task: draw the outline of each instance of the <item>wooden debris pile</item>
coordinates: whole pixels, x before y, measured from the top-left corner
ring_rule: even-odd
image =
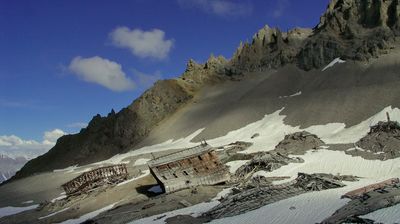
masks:
[[[74,195],[78,195],[89,191],[103,185],[120,183],[128,178],[128,173],[127,169],[126,164],[120,164],[116,165],[97,168],[83,173],[77,177],[62,185],[62,187],[68,196]]]

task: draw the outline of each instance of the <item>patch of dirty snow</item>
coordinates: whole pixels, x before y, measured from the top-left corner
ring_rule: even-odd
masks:
[[[224,189],[220,192],[217,194],[218,195],[211,200],[215,200],[213,201],[218,200],[219,200],[225,197],[229,194],[232,193],[232,188],[226,188]]]
[[[120,186],[131,182],[146,176],[150,174],[150,172],[148,169],[144,171],[143,174],[140,175],[140,176],[132,178],[117,184],[117,186]]]
[[[383,208],[363,216],[359,216],[362,218],[370,219],[375,221],[377,223],[398,223],[400,219],[400,204],[396,204],[398,205],[390,206],[392,207]]]
[[[154,186],[149,189],[148,188],[148,192],[157,193],[162,193],[163,191],[160,185],[156,185]]]
[[[31,204],[35,201],[31,200],[26,201],[20,203],[22,204]]]
[[[230,173],[234,174],[238,168],[239,168],[247,162],[251,160],[234,160],[236,161],[231,161],[225,164],[225,165],[229,166],[229,169]]]
[[[349,191],[365,186],[369,184],[376,183],[394,177],[398,177],[400,173],[400,158],[396,159],[383,161],[375,160],[366,160],[360,157],[353,157],[344,153],[339,151],[320,150],[314,153],[308,152],[301,157],[306,161],[303,163],[292,163],[271,172],[265,172],[264,176],[289,176],[293,179],[296,178],[298,172],[316,173],[348,174],[363,177],[360,181],[354,182],[345,182],[346,186],[342,188],[332,189],[315,192],[311,192],[270,204],[238,216],[230,217],[212,221],[211,223],[218,224],[243,223],[250,224],[265,223],[265,219],[270,223],[319,223],[323,220],[331,215],[338,209],[347,203],[350,199],[341,199],[341,196]]]
[[[347,61],[341,60],[340,58],[336,58],[332,61],[326,66],[321,70],[324,71],[329,68],[334,66],[335,64],[340,63],[338,64],[343,63],[344,63]]]
[[[0,209],[0,218],[6,216],[17,214],[22,212],[30,210],[35,209],[40,205],[37,204],[35,205],[34,205],[23,207],[15,207],[9,206],[1,208]]]
[[[144,165],[148,163],[147,162],[151,160],[151,159],[144,158],[140,158],[136,160],[134,164],[134,166]]]
[[[52,213],[48,215],[44,216],[38,218],[39,220],[47,218],[63,212],[69,209],[71,207],[67,207],[67,208],[62,209],[58,211]]]
[[[300,91],[297,92],[291,95],[285,96],[279,96],[279,98],[289,98],[301,95],[303,93]]]
[[[64,199],[67,197],[66,194],[66,192],[61,192],[63,193],[59,193],[61,194],[57,197],[51,200],[52,204],[53,203],[56,201]]]
[[[61,224],[72,224],[81,223],[100,214],[100,213],[104,212],[113,208],[115,204],[119,203],[117,202],[97,210],[86,214],[80,217],[75,219],[71,219],[61,222]]]
[[[273,150],[278,143],[283,139],[285,135],[293,132],[300,131],[299,127],[293,127],[289,125],[284,124],[283,120],[287,116],[279,114],[285,109],[283,108],[273,113],[265,115],[263,119],[249,124],[237,130],[231,131],[224,136],[213,139],[207,141],[210,145],[215,146],[226,145],[233,142],[238,141],[244,141],[253,143],[253,145],[241,153],[251,153],[259,151],[268,151]],[[251,139],[252,133],[259,133],[260,136],[256,138]]]
[[[356,142],[363,137],[369,132],[371,126],[375,125],[380,121],[386,121],[386,112],[389,113],[392,121],[400,121],[400,110],[397,108],[392,108],[392,106],[388,106],[381,111],[362,122],[356,125],[350,127],[346,127],[344,123],[332,123],[325,125],[316,125],[305,129],[305,130],[317,135],[327,144],[352,143]]]

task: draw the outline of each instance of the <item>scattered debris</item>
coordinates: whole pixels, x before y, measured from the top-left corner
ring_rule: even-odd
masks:
[[[156,203],[151,203],[144,205],[142,208],[142,210],[144,210],[152,207],[156,205]]]
[[[398,178],[393,178],[386,181],[378,183],[379,184],[369,185],[364,187],[347,193],[345,196],[351,199],[353,199],[345,205],[339,209],[333,214],[322,222],[327,224],[334,223],[375,223],[374,221],[367,219],[359,218],[362,216],[383,208],[390,207],[400,203],[400,186]]]
[[[198,146],[186,149],[154,159],[148,162],[150,171],[157,181],[163,190],[167,193],[190,187],[201,185],[212,185],[228,181],[231,178],[228,170],[220,161],[214,148],[209,145],[204,141]]]
[[[228,217],[238,215],[261,207],[266,205],[311,191],[317,191],[346,186],[338,180],[342,177],[329,174],[311,174],[299,173],[297,178],[295,180],[279,185],[271,185],[248,189],[234,189],[232,194],[227,196],[221,200],[221,203],[202,215],[203,217],[207,217],[211,220],[223,217]]]
[[[369,133],[358,141],[356,144],[356,149],[360,148],[363,150],[354,150],[349,152],[349,154],[355,154],[360,155],[364,157],[376,157],[379,159],[384,160],[396,158],[400,156],[400,150],[398,146],[400,145],[400,127],[399,123],[394,121],[390,121],[390,119],[388,116],[388,121],[384,122],[381,121],[377,124],[371,127]]]
[[[299,157],[291,158],[278,152],[270,151],[272,152],[265,152],[257,154],[248,162],[242,166],[238,168],[234,176],[234,181],[239,182],[245,184],[254,173],[261,170],[268,171],[272,171],[290,163],[300,163],[305,161]]]
[[[77,177],[66,183],[62,185],[64,190],[68,196],[74,195],[78,195],[89,191],[103,185],[110,184],[116,184],[128,179],[128,174],[126,164],[119,164],[117,165],[97,168],[83,173]]]

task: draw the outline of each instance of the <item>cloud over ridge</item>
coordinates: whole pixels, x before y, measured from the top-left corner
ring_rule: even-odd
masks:
[[[92,57],[88,58],[83,58],[78,56],[73,59],[68,67],[70,71],[77,75],[77,76],[83,80],[91,83],[95,83],[103,86],[111,90],[116,91],[122,91],[131,90],[135,88],[135,84],[123,71],[121,65],[116,62],[97,56]]]

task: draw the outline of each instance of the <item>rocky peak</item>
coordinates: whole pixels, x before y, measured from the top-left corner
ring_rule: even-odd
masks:
[[[388,52],[388,49],[394,47],[396,40],[396,36],[399,35],[399,0],[332,0],[328,6],[326,11],[320,19],[320,23],[314,28],[313,34],[305,42],[304,46],[301,48],[297,58],[297,63],[300,68],[307,70],[315,68],[319,68],[327,64],[335,58],[339,57],[345,59],[364,61]]]
[[[257,71],[265,69],[280,67],[288,63],[292,63],[297,53],[297,49],[312,32],[311,29],[296,28],[287,32],[283,32],[276,28],[271,28],[267,25],[262,28],[253,36],[252,43],[241,43],[239,47],[234,54],[230,63],[237,69],[244,71]]]
[[[204,65],[199,64],[195,61],[193,59],[189,59],[189,62],[188,60],[185,72],[192,72],[198,70],[200,70],[203,66]]]
[[[326,11],[320,19],[320,23],[317,25],[316,30],[328,30],[343,33],[348,32],[353,29],[382,27],[398,29],[400,8],[398,0],[332,0],[328,6]]]
[[[204,66],[204,69],[218,71],[225,67],[228,61],[227,59],[220,55],[221,56],[215,57],[212,53],[206,62]]]

